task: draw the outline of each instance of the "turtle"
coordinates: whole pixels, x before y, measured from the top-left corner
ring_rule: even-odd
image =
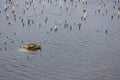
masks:
[[[22,48],[27,49],[29,51],[34,51],[41,50],[42,49],[41,45],[39,45],[31,43],[31,44],[24,45]]]

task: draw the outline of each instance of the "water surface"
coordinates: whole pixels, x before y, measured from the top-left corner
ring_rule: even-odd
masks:
[[[120,62],[119,64],[120,58],[120,25],[119,12],[118,8],[120,5],[119,0],[79,0],[66,0],[66,2],[63,0],[30,0],[26,1],[22,0],[11,0],[11,3],[7,0],[0,0],[0,80],[58,80],[114,80],[120,80]],[[30,43],[34,43],[42,45],[42,51],[37,52],[36,54],[32,54],[28,52],[19,52],[18,49],[22,46]]]

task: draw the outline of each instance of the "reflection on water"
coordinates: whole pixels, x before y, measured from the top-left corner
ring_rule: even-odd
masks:
[[[29,50],[22,48],[18,49],[19,52],[24,52],[33,53],[37,53],[39,51],[37,50]]]
[[[23,52],[29,52],[27,49],[21,48],[19,49],[18,50],[18,51]]]
[[[120,80],[120,63],[119,65],[120,57],[120,53],[119,55],[120,49],[120,21],[119,17],[120,13],[120,0],[23,0],[25,1],[17,0],[0,0],[0,80],[97,80]],[[28,50],[20,47],[30,43],[42,44],[42,51],[33,52]],[[26,54],[28,53],[38,53],[36,54]]]

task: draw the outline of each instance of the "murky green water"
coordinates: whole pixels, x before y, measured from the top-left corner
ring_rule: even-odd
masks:
[[[120,80],[120,62],[119,64],[120,58],[120,29],[119,8],[120,4],[119,0],[67,0],[64,2],[66,0],[10,0],[0,0],[0,80],[58,80],[114,80]],[[27,51],[19,51],[21,46],[29,43],[33,43],[42,45],[42,50],[37,52],[33,54]]]

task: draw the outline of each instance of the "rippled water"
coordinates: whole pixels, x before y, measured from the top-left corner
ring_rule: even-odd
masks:
[[[28,0],[28,2],[24,0],[10,0],[13,2],[9,2],[9,0],[0,0],[0,80],[58,80],[114,80],[120,80],[120,62],[119,64],[120,58],[120,25],[119,12],[118,8],[120,5],[119,0],[86,0],[83,3],[82,0],[68,0],[65,2],[62,0],[32,0]],[[19,49],[22,46],[30,43],[34,43],[42,45],[42,50],[34,54],[27,52],[20,52]],[[15,8],[15,12],[12,13],[12,9],[14,11]],[[98,11],[100,7],[100,12]],[[7,10],[5,10],[7,6]],[[85,20],[83,19],[85,16]]]

